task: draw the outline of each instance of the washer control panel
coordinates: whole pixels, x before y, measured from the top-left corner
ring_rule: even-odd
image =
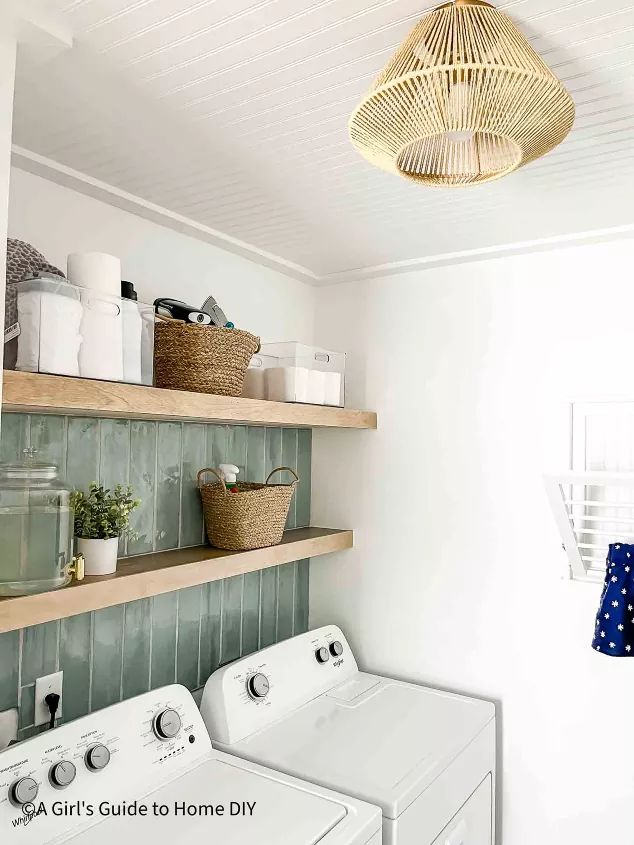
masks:
[[[201,705],[203,718],[213,740],[224,745],[230,745],[247,737],[356,675],[358,670],[355,658],[341,630],[335,626],[327,626],[284,641],[247,657],[238,660],[216,671],[206,683]]]
[[[0,841],[14,841],[30,845],[36,845],[82,829],[102,820],[108,812],[108,806],[138,800],[172,777],[174,772],[194,764],[210,753],[211,743],[198,709],[189,691],[182,686],[172,685],[117,704],[12,746],[0,753]]]

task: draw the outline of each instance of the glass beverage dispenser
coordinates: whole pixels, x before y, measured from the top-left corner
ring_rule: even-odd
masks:
[[[73,532],[73,513],[70,503],[71,490],[59,477],[57,467],[52,464],[35,462],[33,450],[25,450],[26,459],[22,462],[0,464],[0,596],[16,596],[43,592],[64,586],[70,581],[75,568],[72,554]]]

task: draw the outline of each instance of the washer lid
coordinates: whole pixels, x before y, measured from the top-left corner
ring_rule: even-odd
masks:
[[[214,757],[138,801],[148,807],[148,815],[144,817],[120,817],[105,820],[64,841],[72,845],[111,845],[115,843],[150,842],[154,845],[172,845],[179,842],[221,843],[225,845],[244,845],[249,842],[261,845],[278,845],[282,842],[292,845],[337,845],[356,842],[354,831],[344,840],[337,835],[338,825],[346,823],[348,808],[344,802],[321,794],[318,787],[288,782],[288,778],[276,772],[266,772],[257,767],[216,752]],[[194,815],[175,815],[175,803],[192,807],[225,805],[225,815],[205,814],[204,809]],[[242,806],[242,802],[255,802],[253,814],[230,816],[230,808]],[[169,813],[166,817],[153,816],[152,802],[169,806]],[[368,819],[359,817],[356,830],[364,829]],[[372,807],[376,816],[375,829],[380,825],[379,811]]]
[[[493,704],[362,673],[358,674],[330,692],[319,697],[270,727],[232,746],[221,746],[227,751],[299,777],[331,788],[380,806],[385,817],[396,819],[465,748],[495,716]]]

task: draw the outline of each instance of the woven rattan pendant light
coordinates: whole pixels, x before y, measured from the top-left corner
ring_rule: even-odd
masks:
[[[352,144],[371,163],[412,180],[433,185],[458,186],[486,182],[505,175],[550,151],[566,137],[574,122],[575,106],[567,91],[507,16],[482,0],[456,0],[438,7],[418,23],[351,117],[349,127]]]

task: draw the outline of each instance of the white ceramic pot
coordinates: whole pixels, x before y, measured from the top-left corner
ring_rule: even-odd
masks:
[[[101,576],[116,573],[117,563],[119,537],[109,539],[90,539],[76,538],[77,548],[77,553],[84,555],[85,565],[85,576]]]

